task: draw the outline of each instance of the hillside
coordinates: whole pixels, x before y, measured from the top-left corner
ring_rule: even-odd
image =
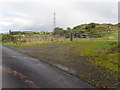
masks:
[[[118,24],[115,25],[111,24],[102,24],[92,23],[88,23],[90,24],[84,24],[73,27],[73,31],[75,29],[79,30],[83,30],[87,31],[88,28],[85,27],[91,27],[92,25],[93,24],[96,26],[90,29],[95,31],[102,32],[111,32],[119,30],[118,29]]]
[[[92,35],[96,36],[93,34],[98,34],[100,37],[107,33],[108,34],[117,33],[118,31],[118,27],[120,27],[120,24],[114,24],[116,25],[110,24],[100,24],[94,23],[90,23],[88,24],[84,24],[73,27],[73,29],[68,29],[69,27],[65,30],[61,29],[63,28],[56,27],[54,31],[54,34],[57,34],[68,37],[70,36],[70,33],[73,33],[75,37],[82,38],[82,37],[79,36],[81,35],[88,35],[89,38],[91,33]]]

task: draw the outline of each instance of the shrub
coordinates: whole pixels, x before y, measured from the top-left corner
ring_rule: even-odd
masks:
[[[96,27],[96,24],[95,23],[91,23],[89,24],[84,28],[89,31]]]
[[[9,34],[5,34],[3,35],[2,36],[2,42],[11,42],[16,43],[17,41],[17,39],[13,36]]]
[[[23,39],[19,42],[23,42],[23,43],[27,42],[26,39]]]

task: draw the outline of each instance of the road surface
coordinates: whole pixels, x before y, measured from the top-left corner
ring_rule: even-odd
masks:
[[[63,71],[57,68],[43,62],[35,58],[31,57],[30,56],[18,51],[5,46],[2,46],[2,79],[3,77],[2,83],[2,87],[5,88],[92,88],[94,87],[85,82]]]

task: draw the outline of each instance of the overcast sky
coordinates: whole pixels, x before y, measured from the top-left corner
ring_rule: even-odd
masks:
[[[52,31],[53,29],[53,14],[55,11],[56,15],[56,26],[58,27],[65,28],[69,27],[73,28],[73,27],[78,25],[92,22],[99,23],[111,23],[115,24],[118,23],[118,0],[96,0],[89,0],[89,2],[85,0],[44,0],[21,0],[22,1],[15,0],[9,1],[9,2],[5,0],[1,0],[0,5],[0,33],[7,32],[11,29],[11,30],[15,30],[34,31]]]

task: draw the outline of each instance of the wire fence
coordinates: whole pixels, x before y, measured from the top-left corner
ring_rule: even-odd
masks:
[[[99,41],[118,41],[118,40],[120,33],[116,32],[117,33],[95,33],[91,34],[93,33],[88,34],[84,35],[86,34],[79,34],[74,37],[76,38],[83,39],[87,39]]]
[[[71,41],[70,38],[71,40],[70,35],[67,39],[65,36],[57,35],[48,34],[46,35],[21,35],[15,36],[19,41],[24,42],[32,42],[30,43],[34,42],[32,43],[42,42],[40,43],[49,42],[62,42]],[[118,39],[120,34],[117,32],[113,33],[96,33],[90,34],[92,33],[88,34],[76,34],[72,35],[73,39],[73,41],[77,40],[81,40],[85,41],[89,40],[90,41],[103,41],[108,42],[113,41],[118,42]]]

